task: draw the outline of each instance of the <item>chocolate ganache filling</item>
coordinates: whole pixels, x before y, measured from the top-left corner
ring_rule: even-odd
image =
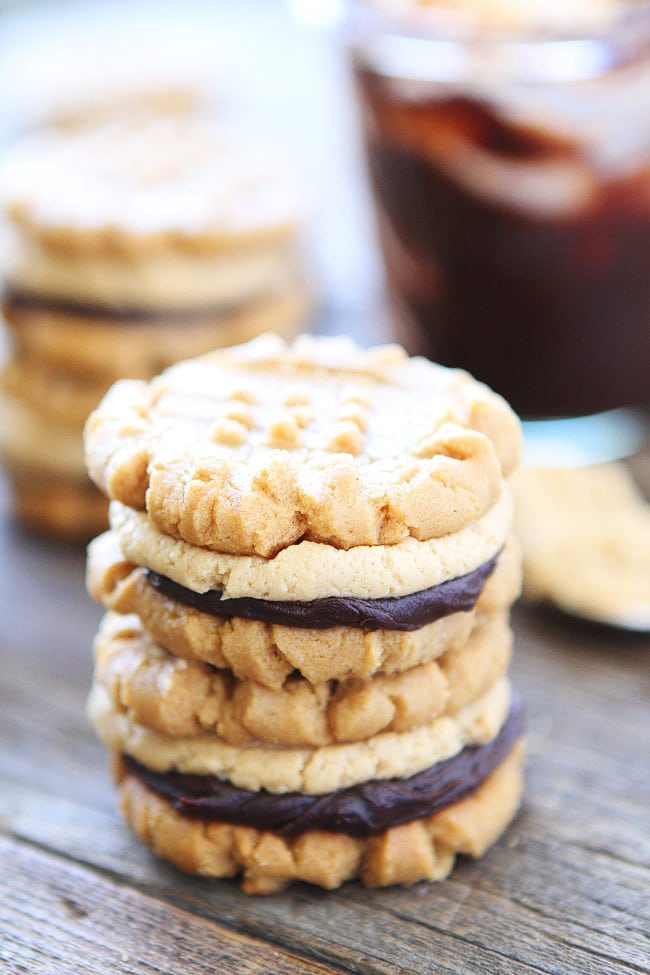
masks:
[[[370,781],[322,795],[310,795],[298,792],[279,794],[241,789],[211,775],[154,772],[127,756],[123,757],[126,769],[150,789],[171,802],[174,809],[187,816],[207,821],[220,821],[268,831],[287,837],[318,829],[364,838],[412,820],[428,816],[470,795],[505,760],[523,729],[523,718],[521,700],[515,696],[507,720],[498,735],[485,745],[467,747],[456,755],[408,778]]]
[[[50,296],[43,296],[26,292],[8,285],[3,290],[1,297],[2,303],[6,311],[52,311],[71,316],[90,317],[99,322],[104,321],[108,324],[116,320],[141,324],[170,324],[190,320],[200,322],[204,320],[213,320],[235,311],[243,306],[244,302],[204,306],[164,308],[134,306],[115,303],[103,303]]]
[[[165,596],[208,614],[226,618],[239,617],[267,623],[312,629],[325,629],[338,626],[356,627],[365,631],[386,630],[412,631],[454,613],[473,609],[487,579],[494,569],[498,555],[467,574],[405,596],[374,599],[331,596],[302,602],[266,600],[248,597],[222,599],[221,590],[212,590],[199,594],[147,568],[147,578],[152,587]]]

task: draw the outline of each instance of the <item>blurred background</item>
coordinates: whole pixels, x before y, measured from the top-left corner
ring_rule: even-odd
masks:
[[[85,111],[97,114],[147,98],[178,105],[197,99],[237,120],[263,146],[270,146],[285,158],[302,186],[306,210],[305,231],[311,271],[320,299],[318,313],[321,328],[353,332],[374,341],[388,337],[389,328],[380,297],[381,277],[363,168],[357,111],[352,94],[351,72],[340,42],[342,4],[334,0],[190,0],[181,5],[165,0],[45,0],[0,3],[0,134],[3,144],[40,125],[71,122]]]

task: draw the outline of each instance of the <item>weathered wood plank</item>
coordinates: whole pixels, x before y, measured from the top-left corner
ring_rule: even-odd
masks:
[[[74,683],[76,669],[87,657],[87,651],[101,611],[85,593],[85,555],[83,547],[59,545],[21,531],[0,517],[0,654],[4,655],[17,649],[35,659],[42,674],[63,674]]]
[[[524,814],[505,839],[481,864],[461,863],[449,882],[431,887],[422,885],[410,890],[368,892],[352,884],[331,895],[298,887],[279,897],[264,901],[247,899],[229,882],[215,883],[187,878],[156,860],[127,833],[116,818],[62,799],[54,800],[50,815],[44,815],[42,794],[7,782],[9,801],[5,801],[5,827],[28,839],[88,863],[170,901],[212,917],[225,919],[236,928],[263,937],[270,923],[279,942],[294,949],[297,929],[316,955],[351,964],[359,971],[393,971],[408,960],[407,971],[425,972],[433,950],[448,951],[450,972],[474,970],[463,966],[495,964],[493,970],[499,972],[500,958],[509,957],[509,971],[569,972],[577,969],[562,965],[568,939],[584,973],[608,972],[604,959],[617,959],[613,971],[632,972],[642,970],[648,927],[646,893],[650,876],[643,868],[597,856],[557,839],[549,843],[547,829]],[[383,962],[368,962],[380,941]],[[598,943],[602,959],[593,961],[590,953]]]
[[[474,948],[458,945],[444,934],[434,938],[430,932],[405,920],[390,918],[379,927],[378,914],[370,892],[362,892],[360,906],[352,911],[340,892],[326,893],[299,885],[278,897],[252,900],[241,893],[234,882],[214,882],[185,876],[154,857],[126,831],[118,819],[63,799],[52,799],[49,815],[44,815],[43,794],[6,781],[4,828],[16,836],[98,870],[108,877],[197,914],[225,922],[234,929],[264,939],[272,932],[273,941],[293,950],[306,950],[314,956],[368,975],[388,975],[403,969],[412,973],[428,972],[432,952],[439,951],[450,960],[438,969],[444,975],[474,970],[485,963],[485,971],[498,971],[498,967],[490,967],[490,955],[482,959]],[[405,897],[429,895],[432,889],[423,887],[403,892]],[[514,975],[529,975],[531,968],[514,966]]]
[[[267,975],[272,972],[293,975],[335,975],[344,971],[236,933],[210,919],[205,919],[114,882],[70,862],[0,837],[0,857],[3,867],[0,877],[0,961],[8,967],[1,969],[13,975],[24,972],[33,975],[97,975],[108,972],[124,975],[165,975],[172,970],[190,972],[194,975]]]
[[[492,851],[488,871],[478,871],[471,865],[460,865],[455,877],[438,892],[437,900],[448,897],[446,887],[467,881],[471,892],[434,912],[424,898],[406,905],[409,922],[417,921],[436,930],[444,930],[504,957],[551,972],[570,972],[645,971],[649,956],[647,905],[643,904],[650,876],[646,871],[638,871],[634,879],[636,889],[630,893],[626,878],[608,876],[609,864],[599,857],[587,875],[582,869],[586,861],[582,850],[562,847],[564,864],[559,859],[557,846],[550,850],[551,858],[545,871],[536,876],[537,870],[545,861],[526,837],[516,845],[533,847],[532,853],[518,850],[508,853],[507,848]],[[392,891],[386,891],[378,910],[388,909],[403,917],[406,904]],[[345,895],[356,901],[360,893],[351,887]],[[567,945],[571,947],[571,961],[567,956]],[[630,910],[639,910],[634,921]]]

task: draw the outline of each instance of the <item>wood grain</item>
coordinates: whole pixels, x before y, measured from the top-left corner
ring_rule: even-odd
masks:
[[[150,975],[186,970],[194,975],[259,975],[273,970],[293,975],[334,975],[343,971],[279,949],[257,939],[242,936],[216,923],[118,884],[70,862],[0,837],[0,859],[4,867],[0,881],[0,960],[13,975],[20,972],[53,975],[96,975],[100,972],[119,972],[125,975]]]

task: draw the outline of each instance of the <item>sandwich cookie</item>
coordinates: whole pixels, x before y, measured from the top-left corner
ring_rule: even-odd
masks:
[[[110,528],[89,547],[88,588],[108,611],[95,643],[95,676],[88,706],[91,723],[112,754],[124,818],[146,843],[184,869],[212,876],[242,876],[245,891],[269,893],[298,878],[331,888],[356,876],[369,886],[446,877],[458,852],[480,856],[512,819],[521,796],[523,749],[521,706],[507,679],[512,643],[508,609],[520,591],[521,571],[508,479],[518,463],[520,424],[503,400],[465,374],[409,357],[395,346],[363,351],[347,339],[301,338],[290,346],[277,336],[265,336],[250,343],[178,364],[150,383],[123,381],[114,386],[85,425],[86,458],[91,475],[110,500]]]

